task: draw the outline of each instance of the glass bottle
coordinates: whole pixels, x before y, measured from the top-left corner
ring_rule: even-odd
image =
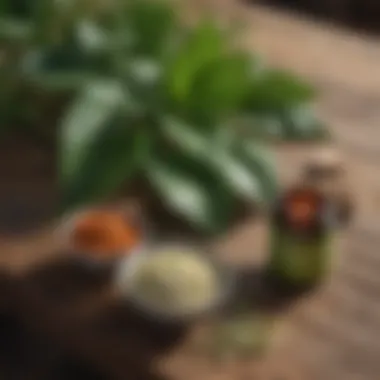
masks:
[[[271,218],[270,256],[267,265],[267,278],[270,284],[278,290],[289,292],[301,292],[311,289],[323,280],[329,271],[333,252],[333,234],[335,222],[335,209],[323,193],[314,188],[303,185],[299,185],[284,192],[275,206]]]

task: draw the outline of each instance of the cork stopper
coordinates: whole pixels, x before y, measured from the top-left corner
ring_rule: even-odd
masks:
[[[325,148],[318,151],[313,154],[309,159],[304,168],[303,176],[307,179],[325,179],[329,178],[331,179],[336,178],[343,174],[344,165],[343,164],[343,160],[341,156],[337,150],[329,148],[330,149]]]
[[[301,175],[303,183],[311,186],[319,191],[329,200],[336,210],[336,216],[340,226],[344,227],[352,220],[354,212],[354,203],[352,198],[351,189],[346,173],[343,159],[339,152],[335,149],[329,148],[317,150],[309,159],[304,167]]]

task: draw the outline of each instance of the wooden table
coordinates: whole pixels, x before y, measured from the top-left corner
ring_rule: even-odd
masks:
[[[3,297],[0,299],[3,311],[17,316],[27,328],[35,334],[46,337],[63,351],[68,352],[71,356],[104,374],[108,379],[124,379],[127,372],[129,378],[144,379],[166,379],[168,375],[160,375],[154,366],[156,361],[170,354],[170,350],[178,347],[179,341],[186,335],[182,326],[168,328],[164,325],[153,325],[145,320],[114,293],[112,286],[112,268],[93,268],[71,258],[63,248],[59,247],[54,237],[54,232],[48,229],[26,239],[18,244],[3,245],[4,254],[0,263],[5,272]]]
[[[329,367],[325,375],[318,366],[318,358],[333,347],[341,347],[348,356],[357,343],[364,343],[357,326],[369,330],[359,313],[356,320],[351,320],[350,309],[359,303],[354,297],[356,291],[364,293],[367,301],[362,303],[367,309],[367,319],[375,329],[376,321],[368,315],[369,310],[375,309],[374,298],[379,291],[376,287],[376,280],[364,279],[348,265],[341,266],[331,281],[311,297],[288,304],[278,304],[275,299],[267,299],[261,305],[279,319],[278,330],[274,332],[274,339],[266,357],[251,361],[237,359],[219,364],[197,352],[191,337],[200,326],[195,326],[184,336],[181,331],[157,330],[148,330],[151,326],[139,318],[134,311],[120,300],[113,291],[110,267],[94,270],[68,257],[67,252],[55,244],[51,231],[46,230],[13,248],[8,245],[7,256],[3,256],[2,267],[8,269],[8,279],[2,299],[3,310],[11,310],[34,335],[46,337],[51,344],[109,379],[125,379],[126,372],[131,379],[185,379],[195,376],[206,379],[214,375],[236,378],[261,374],[263,380],[288,372],[289,379],[306,379],[312,369],[319,379],[330,374],[331,370],[347,373],[356,369],[364,370],[360,357],[356,363],[351,359],[352,368],[347,369],[342,358],[340,366]],[[255,304],[255,277],[264,257],[254,253],[261,252],[266,230],[261,223],[251,222],[215,245],[223,259],[242,264],[248,277],[241,289],[252,293],[252,303]],[[346,254],[351,263],[353,259],[363,272],[368,274],[368,267],[377,263],[371,259],[360,263],[355,246]],[[372,356],[366,356],[367,371],[373,370],[369,365],[377,367],[375,350]],[[377,341],[368,336],[366,349],[378,347]],[[377,239],[370,232],[363,239]],[[50,379],[48,370],[45,379]],[[345,311],[349,319],[345,319]],[[188,374],[185,368],[191,370]],[[170,331],[171,335],[165,336]]]
[[[7,299],[34,331],[44,331],[48,339],[64,350],[73,352],[85,362],[90,362],[103,374],[109,373],[111,378],[136,380],[155,377],[159,373],[174,380],[255,379],[272,380],[274,375],[282,375],[283,380],[378,380],[380,371],[380,308],[380,284],[378,277],[380,262],[378,257],[380,214],[380,133],[378,128],[380,121],[380,55],[377,40],[357,36],[273,12],[260,7],[247,8],[228,0],[219,0],[208,6],[217,14],[240,17],[248,21],[249,27],[244,39],[244,44],[263,54],[272,63],[295,71],[312,79],[322,92],[316,107],[331,127],[338,140],[338,146],[346,157],[359,211],[355,223],[347,234],[342,260],[331,281],[313,297],[303,300],[282,312],[283,321],[279,324],[278,341],[264,361],[230,360],[220,363],[213,363],[184,343],[171,352],[164,352],[163,347],[154,347],[146,343],[129,346],[124,343],[136,341],[127,335],[124,328],[113,328],[129,321],[128,312],[116,302],[107,285],[107,273],[88,277],[76,274],[75,264],[61,263],[67,280],[57,282],[65,288],[60,290],[49,284],[59,278],[53,265],[50,270],[50,280],[44,275],[31,272],[16,284],[6,273],[1,278],[4,291],[0,295],[1,304],[6,309]],[[48,231],[29,237],[17,237],[1,245],[0,265],[19,273],[30,264],[58,259],[60,248],[50,246]],[[253,226],[247,225],[226,237],[219,245],[225,258],[231,256],[242,264],[259,265],[261,259],[253,260],[254,252],[263,252],[259,248],[255,249],[262,232],[253,232]],[[295,177],[302,161],[309,153],[311,149],[289,146],[278,149],[280,175],[288,181]],[[81,293],[72,292],[67,284],[83,281]],[[46,287],[63,294],[58,304],[53,293],[46,292]],[[127,365],[130,372],[134,368],[135,376],[125,374]],[[33,379],[44,380],[44,375],[36,375]],[[22,184],[19,188],[20,198],[25,188]],[[13,303],[14,298],[20,299],[18,306]],[[105,349],[101,353],[95,349],[100,346]],[[42,280],[47,286],[39,286]],[[100,317],[91,319],[95,314]]]

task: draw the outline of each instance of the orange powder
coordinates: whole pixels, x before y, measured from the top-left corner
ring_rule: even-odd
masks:
[[[91,253],[98,256],[106,256],[125,253],[127,251],[137,245],[142,236],[136,227],[129,225],[124,216],[116,212],[104,211],[92,211],[87,213],[80,219],[76,223],[72,236],[72,243],[75,248],[82,251]]]

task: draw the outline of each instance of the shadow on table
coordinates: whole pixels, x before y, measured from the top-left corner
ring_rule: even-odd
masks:
[[[139,312],[126,302],[110,296],[111,290],[112,267],[85,266],[83,262],[74,261],[63,254],[62,259],[34,270],[14,285],[13,307],[14,313],[2,326],[9,326],[0,331],[0,341],[3,345],[3,351],[0,346],[0,366],[17,372],[13,377],[4,376],[3,379],[24,379],[17,375],[19,362],[38,363],[38,372],[31,363],[22,367],[29,368],[28,379],[44,380],[79,379],[123,379],[126,375],[131,380],[165,380],[152,366],[163,355],[176,348],[178,344],[184,340],[193,326],[185,324],[168,324],[143,316]],[[232,314],[242,308],[269,312],[273,315],[292,305],[293,298],[278,296],[266,287],[261,268],[243,269],[238,270],[236,287],[233,295],[225,306],[222,315]],[[5,356],[7,341],[15,345],[11,356]],[[41,356],[46,356],[46,367],[38,361]]]
[[[158,375],[152,365],[161,355],[174,348],[184,337],[187,331],[187,326],[159,324],[143,317],[129,305],[107,296],[110,289],[111,268],[90,267],[68,259],[64,259],[47,266],[36,269],[14,286],[17,290],[14,297],[12,314],[5,316],[8,322],[3,324],[6,328],[0,332],[0,340],[6,347],[6,341],[18,342],[11,356],[2,355],[0,350],[0,367],[6,368],[11,375],[2,378],[13,380],[23,379],[22,375],[18,376],[19,363],[26,358],[30,361],[37,362],[34,358],[39,349],[39,340],[47,347],[41,355],[46,351],[53,356],[51,362],[46,361],[46,366],[38,364],[39,374],[33,375],[33,366],[29,365],[28,379],[44,380],[77,379],[124,379],[126,375],[130,380],[160,380],[165,378]]]
[[[285,289],[281,289],[279,286],[275,287],[274,284],[269,282],[265,272],[262,267],[254,267],[250,268],[245,267],[237,269],[236,274],[236,287],[233,295],[224,308],[224,313],[231,314],[235,313],[241,310],[261,311],[265,313],[275,314],[282,312],[293,305],[303,294],[297,294],[285,291]]]

